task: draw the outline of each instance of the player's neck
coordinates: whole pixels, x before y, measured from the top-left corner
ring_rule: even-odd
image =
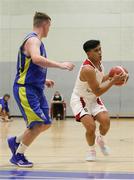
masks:
[[[95,59],[88,58],[93,64],[96,68],[97,67],[100,65],[100,62],[98,61],[93,60]]]
[[[34,27],[33,32],[35,32],[40,40],[44,37],[43,36],[40,30],[41,29],[35,28]]]

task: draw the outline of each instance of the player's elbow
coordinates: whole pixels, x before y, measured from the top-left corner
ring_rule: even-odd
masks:
[[[93,93],[98,97],[103,94],[101,92],[100,89],[100,88],[98,88],[94,90]]]
[[[37,65],[39,65],[40,61],[40,57],[37,55],[33,55],[32,57],[31,55],[32,62]]]
[[[94,92],[95,96],[99,97],[101,94],[97,92]]]

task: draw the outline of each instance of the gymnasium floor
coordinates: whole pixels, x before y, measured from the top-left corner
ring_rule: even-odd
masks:
[[[29,169],[19,168],[15,166],[10,164],[9,160],[11,155],[6,142],[7,137],[18,134],[21,134],[25,128],[24,120],[20,119],[15,119],[11,122],[5,123],[0,122],[0,179],[46,179],[51,180],[55,179],[62,180],[60,179],[68,180],[77,179],[81,180],[88,179],[134,179],[134,119],[111,119],[111,128],[106,138],[106,140],[111,150],[111,155],[105,158],[101,153],[99,148],[97,147],[97,162],[86,162],[85,159],[88,151],[88,147],[85,140],[84,135],[84,129],[81,124],[74,121],[74,119],[68,119],[64,121],[54,121],[53,126],[47,131],[43,134],[41,134],[31,146],[28,150],[26,154],[29,160],[34,161],[34,167]]]

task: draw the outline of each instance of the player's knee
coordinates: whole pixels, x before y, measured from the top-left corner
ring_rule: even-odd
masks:
[[[96,125],[94,124],[89,124],[86,126],[86,130],[88,134],[94,134],[96,129]]]
[[[109,130],[110,126],[110,119],[108,119],[107,124],[108,125],[106,125]]]
[[[104,125],[104,129],[108,130],[110,127],[110,119],[107,119],[104,124],[103,127]]]
[[[101,130],[102,129],[103,136],[104,135],[105,135],[109,129],[110,127],[110,121],[106,123],[100,126],[102,126]]]
[[[106,125],[104,128],[103,126],[102,135],[105,135],[109,129],[108,125],[107,127]]]
[[[51,125],[52,124],[39,124],[35,125],[32,129],[35,131],[36,131],[37,134],[39,134],[44,131],[48,129]]]
[[[41,129],[41,133],[42,132],[46,130],[51,127],[51,124],[43,124],[41,127],[40,131]]]
[[[108,127],[106,128],[110,127],[110,121],[109,117],[103,117],[100,121],[100,125],[103,127]]]

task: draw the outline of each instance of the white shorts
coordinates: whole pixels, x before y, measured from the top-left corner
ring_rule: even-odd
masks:
[[[70,104],[74,115],[76,119],[76,121],[79,121],[80,123],[80,119],[85,115],[92,115],[94,117],[99,113],[104,111],[108,111],[107,110],[102,101],[99,97],[97,99],[97,97],[92,99],[91,101],[91,99],[75,96],[74,98],[72,95],[71,99]]]

